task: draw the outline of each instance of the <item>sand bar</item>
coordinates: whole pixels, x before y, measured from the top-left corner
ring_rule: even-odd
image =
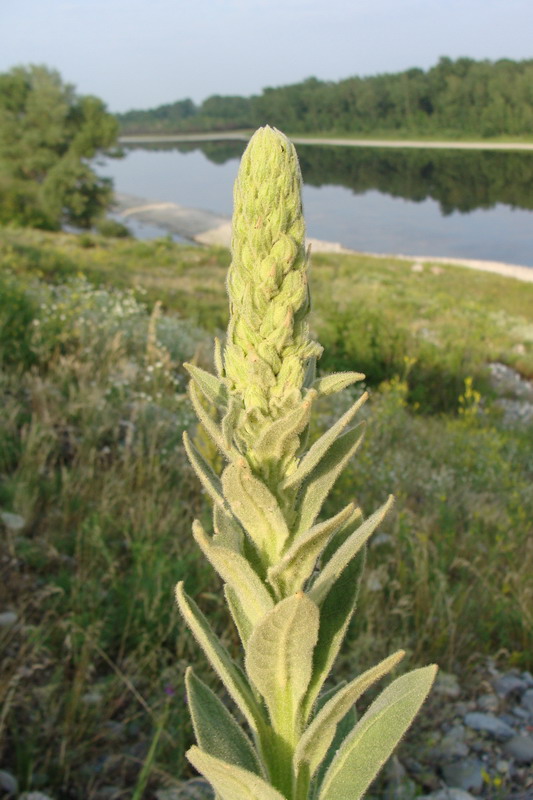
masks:
[[[314,137],[299,137],[290,137],[293,143],[299,145],[318,145],[360,147],[448,149],[523,151],[533,151],[533,143],[477,141],[473,142],[455,141],[394,140]],[[250,134],[243,132],[222,132],[218,133],[194,134],[144,135],[124,135],[119,137],[119,144],[152,144],[221,141],[249,141]]]
[[[216,245],[229,248],[231,243],[231,219],[207,210],[188,208],[172,202],[160,202],[121,193],[115,193],[114,211],[126,220],[132,218],[140,222],[156,225],[164,230],[195,242],[206,245]],[[340,243],[323,241],[309,238],[308,242],[314,252],[354,254],[396,258],[410,260],[415,263],[452,264],[514,278],[519,280],[533,283],[533,268],[517,265],[481,260],[428,256],[393,254],[363,253],[345,248]]]

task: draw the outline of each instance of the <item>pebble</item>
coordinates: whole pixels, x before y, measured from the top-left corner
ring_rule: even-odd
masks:
[[[507,756],[514,759],[517,763],[524,764],[533,762],[533,737],[527,736],[515,736],[504,744],[503,749]]]
[[[446,788],[418,798],[418,800],[475,800],[472,794],[459,788]]]
[[[533,688],[533,675],[528,671],[523,671],[521,675],[522,681],[523,679],[528,688]]]
[[[433,692],[439,695],[452,699],[458,699],[461,693],[461,689],[458,682],[457,676],[452,674],[439,671],[435,684],[433,688]]]
[[[518,676],[508,673],[500,677],[494,681],[494,688],[497,694],[501,697],[506,698],[511,694],[521,694],[528,688],[526,682]]]
[[[477,698],[476,702],[478,709],[484,712],[497,712],[500,704],[497,696],[493,694],[484,694]]]
[[[8,771],[0,770],[0,789],[1,789],[8,794],[16,795],[18,792],[18,783],[16,778],[10,773]]]
[[[521,706],[527,710],[531,714],[533,714],[533,689],[528,689],[523,695],[521,699]]]
[[[479,731],[487,733],[497,739],[501,741],[511,738],[514,734],[513,729],[505,722],[491,714],[479,712],[469,712],[464,716],[464,721],[467,726]]]
[[[26,523],[24,518],[19,515],[9,512],[0,512],[0,518],[7,529],[14,531],[22,530]]]
[[[31,792],[25,792],[18,796],[18,800],[52,800],[50,796],[38,791],[33,791]]]
[[[12,611],[6,611],[0,613],[0,628],[5,628],[12,627],[18,621],[18,617],[16,613]]]
[[[482,771],[483,765],[481,761],[476,758],[470,758],[443,766],[443,773],[444,779],[448,785],[467,791],[471,790],[476,793],[480,791],[483,785],[483,780]]]
[[[167,788],[156,791],[155,796],[157,800],[213,800],[213,793],[209,784],[203,778],[193,778],[183,783],[179,788]]]

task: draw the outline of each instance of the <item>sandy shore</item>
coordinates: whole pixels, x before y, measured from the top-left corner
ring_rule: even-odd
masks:
[[[297,137],[290,137],[292,142],[297,145],[320,145],[358,147],[449,149],[521,151],[533,151],[533,143],[513,142],[508,143],[484,141],[471,142],[451,141],[397,140],[389,140],[346,138]],[[119,137],[119,144],[143,144],[215,141],[248,141],[251,135],[241,132],[221,132],[219,133],[160,135],[126,135]]]
[[[131,218],[143,223],[153,224],[167,231],[200,244],[230,247],[231,239],[231,219],[206,210],[188,208],[171,202],[153,202],[147,199],[121,193],[115,193],[115,212],[125,219]],[[414,265],[424,263],[457,265],[505,276],[528,282],[533,282],[533,268],[517,265],[481,260],[415,255],[371,253],[365,255],[397,258],[413,261]],[[340,243],[323,241],[309,238],[308,242],[314,252],[356,254],[363,254],[343,247]]]

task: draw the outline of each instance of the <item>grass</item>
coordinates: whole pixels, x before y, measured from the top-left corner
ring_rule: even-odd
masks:
[[[4,229],[0,234],[0,509],[4,521],[0,560],[0,611],[15,611],[17,624],[0,629],[0,762],[18,778],[20,789],[49,791],[56,800],[101,800],[112,797],[152,798],[157,788],[177,786],[190,772],[182,755],[193,737],[184,702],[182,676],[188,662],[215,688],[219,688],[178,616],[172,600],[173,585],[183,578],[233,652],[239,651],[215,576],[191,543],[190,526],[196,516],[209,526],[209,507],[181,449],[181,431],[192,428],[208,458],[217,459],[198,431],[185,395],[183,361],[194,357],[209,369],[212,333],[225,327],[227,251],[178,246],[166,240],[151,243]],[[410,262],[358,256],[321,255],[314,258],[310,282],[314,300],[313,326],[325,348],[323,370],[364,369],[373,392],[367,411],[367,443],[329,500],[331,512],[355,496],[367,513],[393,491],[398,503],[370,550],[365,583],[349,644],[337,667],[338,676],[353,675],[400,646],[408,649],[408,667],[436,659],[443,668],[466,675],[475,661],[498,653],[504,664],[532,668],[533,478],[530,454],[533,429],[505,425],[492,403],[485,376],[487,362],[501,359],[529,377],[533,376],[533,285],[449,266],[412,271]],[[350,400],[346,397],[322,401],[313,434],[331,424]]]

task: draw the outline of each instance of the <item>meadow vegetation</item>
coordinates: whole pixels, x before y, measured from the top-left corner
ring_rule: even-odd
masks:
[[[0,628],[1,667],[0,692],[1,762],[11,765],[22,789],[48,789],[56,799],[112,797],[111,787],[140,799],[145,789],[172,785],[191,772],[182,755],[193,737],[184,701],[183,672],[188,662],[211,687],[218,688],[172,603],[173,586],[182,578],[232,652],[238,653],[238,638],[227,616],[217,577],[198,552],[189,534],[194,517],[208,524],[210,506],[182,452],[181,432],[190,430],[208,459],[218,458],[198,430],[185,391],[184,361],[191,360],[211,370],[212,337],[227,325],[227,298],[223,289],[230,254],[220,249],[179,246],[166,239],[150,242],[5,229],[0,233],[0,508],[2,531],[0,562],[0,612],[15,611],[17,621]],[[371,547],[360,604],[335,677],[349,677],[401,646],[408,650],[406,669],[433,660],[464,677],[487,655],[524,669],[533,667],[533,538],[530,533],[533,504],[532,426],[506,423],[493,401],[487,377],[487,363],[501,361],[533,378],[533,285],[463,269],[425,264],[420,273],[409,262],[362,256],[318,255],[311,261],[312,329],[325,348],[321,370],[357,369],[366,373],[372,401],[366,406],[367,438],[358,458],[337,484],[325,511],[332,514],[352,498],[371,511],[392,491],[398,500]],[[343,398],[321,399],[313,434],[325,429],[353,400],[360,387]]]

